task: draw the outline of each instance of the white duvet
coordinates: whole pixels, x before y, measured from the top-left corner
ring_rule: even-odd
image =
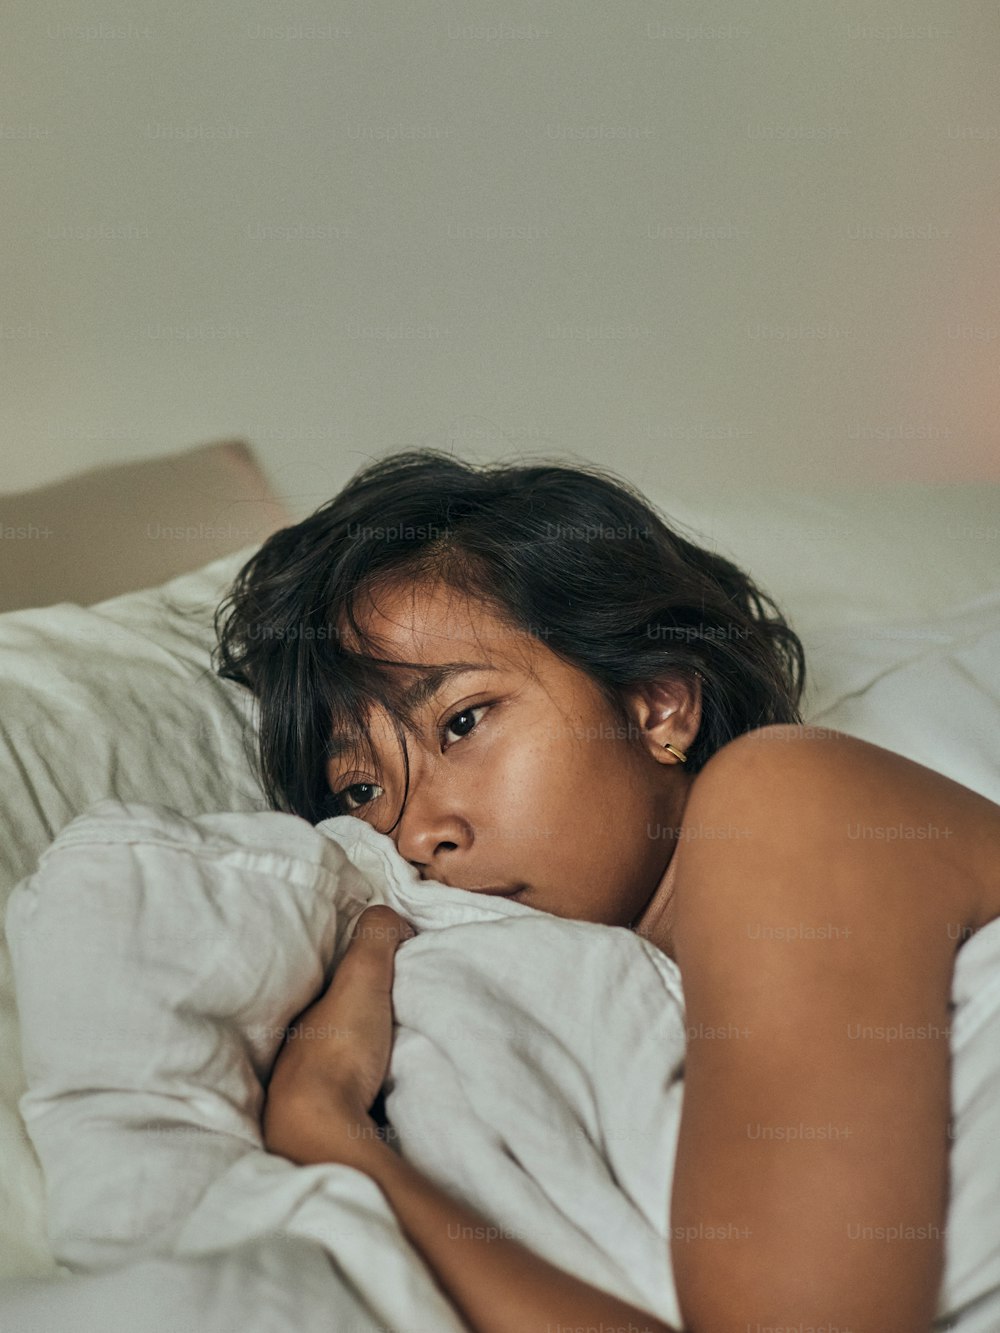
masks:
[[[78,1330],[330,1330],[447,1333],[461,1328],[373,1181],[344,1165],[297,1167],[262,1150],[259,1129],[262,1086],[289,1020],[313,998],[341,955],[353,920],[368,902],[388,902],[420,932],[398,949],[393,997],[397,1021],[386,1105],[397,1149],[490,1221],[567,1270],[680,1326],[669,1256],[669,1198],[683,1086],[684,1014],[679,971],[662,953],[626,930],[558,919],[523,905],[423,882],[383,835],[348,817],[318,825],[274,812],[182,817],[164,808],[103,801],[67,826],[10,900],[6,921],[17,986],[27,1090],[19,1105],[45,1173],[50,1241],[66,1277],[15,1279],[0,1285],[0,1331],[44,1333]],[[954,978],[952,1185],[939,1325],[976,1333],[1000,1330],[1000,926],[997,921],[962,945]]]

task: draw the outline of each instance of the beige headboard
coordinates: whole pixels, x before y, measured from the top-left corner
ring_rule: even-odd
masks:
[[[210,443],[157,458],[95,468],[49,486],[0,497],[0,612],[67,601],[88,605],[123,592],[158,584],[230,552],[252,544],[294,520],[274,492],[248,444],[240,439]]]

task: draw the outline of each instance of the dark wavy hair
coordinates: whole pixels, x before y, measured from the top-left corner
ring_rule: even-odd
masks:
[[[410,773],[404,733],[414,725],[400,697],[397,668],[429,675],[429,667],[377,657],[355,618],[355,598],[387,580],[439,582],[478,601],[517,633],[529,634],[595,681],[620,722],[630,721],[622,698],[625,688],[664,677],[701,678],[702,714],[699,732],[688,751],[687,772],[697,773],[713,753],[741,733],[769,723],[799,723],[806,664],[802,643],[772,600],[733,562],[694,543],[661,517],[637,489],[605,468],[546,460],[473,465],[435,448],[402,450],[363,467],[339,493],[300,522],[274,532],[245,563],[214,615],[213,671],[250,689],[257,705],[255,751],[247,753],[270,806],[314,822],[349,812],[329,789],[325,773],[333,730],[351,736],[376,772],[363,721],[372,705],[386,709],[403,750],[408,794]],[[340,627],[350,624],[360,652],[345,651]]]

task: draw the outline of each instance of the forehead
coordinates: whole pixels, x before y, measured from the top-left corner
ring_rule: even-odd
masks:
[[[495,611],[462,592],[440,582],[414,582],[399,586],[382,586],[366,590],[354,602],[354,615],[368,641],[363,650],[390,659],[432,665],[464,659],[486,662],[501,669],[510,667],[535,668],[546,651],[536,638],[501,619]],[[340,643],[349,652],[359,651],[359,642],[345,616],[340,627]]]
[[[419,710],[464,667],[483,670],[482,681],[491,679],[484,673],[510,671],[536,679],[545,672],[546,657],[557,670],[562,663],[531,635],[503,621],[494,611],[467,595],[444,584],[425,582],[365,589],[355,598],[353,613],[367,641],[361,645],[344,614],[338,627],[341,646],[346,650],[420,665],[420,672],[401,667],[394,675],[401,689],[398,701],[406,709]],[[360,737],[356,723],[347,723],[345,729],[334,729],[328,740],[327,758],[334,761],[354,752]],[[376,711],[368,710],[361,724],[367,732],[382,730]]]

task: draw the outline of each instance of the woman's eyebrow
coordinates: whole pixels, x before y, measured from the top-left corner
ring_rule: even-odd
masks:
[[[403,692],[400,698],[400,706],[407,710],[420,708],[434,698],[453,678],[467,673],[485,671],[496,672],[498,668],[487,662],[455,661],[421,668],[422,675]],[[328,743],[326,754],[327,760],[334,760],[353,747],[357,738],[334,732]]]
[[[407,709],[420,707],[435,697],[440,690],[455,677],[472,671],[497,670],[491,664],[483,662],[459,662],[436,664],[432,667],[422,669],[423,673],[419,679],[403,692],[400,702],[402,707]]]

